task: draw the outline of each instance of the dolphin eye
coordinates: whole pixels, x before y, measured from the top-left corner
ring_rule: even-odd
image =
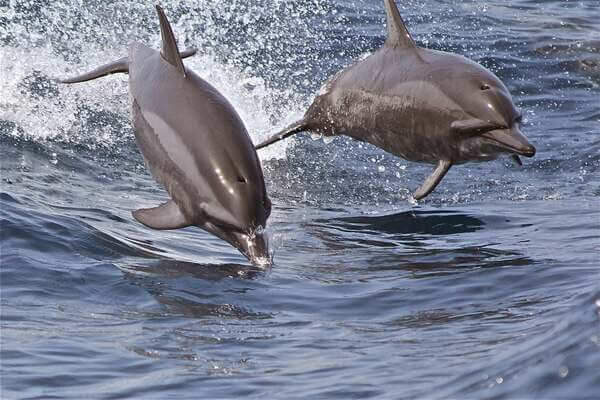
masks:
[[[481,88],[482,91],[490,89],[490,86],[487,84],[482,84],[480,88]]]
[[[246,183],[246,179],[244,177],[240,176],[237,177],[237,182],[242,183]]]

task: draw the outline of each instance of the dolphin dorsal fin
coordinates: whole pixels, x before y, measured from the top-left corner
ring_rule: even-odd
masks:
[[[394,0],[384,0],[385,4],[387,20],[387,27],[388,33],[385,45],[395,47],[416,49],[416,45],[407,29],[395,3]]]
[[[161,57],[175,67],[185,76],[185,69],[176,42],[171,26],[162,8],[158,5],[155,6],[159,17],[162,41]]]

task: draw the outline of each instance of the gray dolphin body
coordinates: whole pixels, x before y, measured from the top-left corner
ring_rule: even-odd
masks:
[[[345,134],[355,139],[373,144],[391,153],[412,161],[437,164],[437,168],[413,195],[415,199],[422,199],[433,191],[453,164],[494,159],[501,153],[509,153],[521,165],[518,155],[530,157],[535,154],[535,149],[520,131],[521,114],[517,110],[506,87],[494,74],[478,64],[459,55],[417,47],[406,28],[393,0],[385,0],[387,18],[388,36],[384,46],[365,59],[347,68],[336,75],[324,86],[302,119],[256,146],[259,149],[301,131],[308,130],[327,136]]]
[[[146,226],[156,229],[175,229],[190,226],[197,226],[232,244],[254,264],[263,265],[270,263],[267,240],[260,229],[265,226],[271,210],[271,204],[266,192],[261,165],[245,126],[231,104],[213,87],[184,66],[181,55],[193,55],[193,51],[179,54],[172,30],[162,9],[157,5],[163,43],[161,53],[138,43],[130,45],[129,56],[75,78],[62,80],[66,83],[81,82],[116,72],[129,72],[129,85],[132,102],[133,123],[139,148],[154,178],[163,185],[171,197],[170,201],[158,207],[133,211],[134,218]]]

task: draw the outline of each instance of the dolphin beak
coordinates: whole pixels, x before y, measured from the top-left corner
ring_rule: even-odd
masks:
[[[263,268],[269,267],[272,263],[272,259],[269,253],[268,238],[266,234],[264,233],[255,232],[250,234],[242,233],[235,233],[238,244],[238,248],[248,259],[254,265]]]
[[[240,230],[222,225],[218,225],[211,222],[207,222],[203,225],[199,226],[203,229],[226,241],[236,248],[254,265],[261,268],[269,268],[272,264],[272,258],[269,252],[268,241],[267,235],[260,230],[255,230],[248,233]]]
[[[519,130],[518,126],[514,125],[511,129],[496,129],[482,134],[481,136],[496,146],[507,150],[512,153],[529,157],[533,157],[536,152],[535,148]]]

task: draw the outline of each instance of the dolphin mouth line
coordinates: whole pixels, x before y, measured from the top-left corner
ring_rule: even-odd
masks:
[[[254,238],[258,234],[265,228],[261,226],[255,228],[245,229],[217,220],[213,220],[212,223],[215,226],[225,231],[237,234],[246,236],[249,238]]]
[[[485,133],[480,136],[482,137],[492,144],[499,147],[510,151],[513,153],[527,157],[533,157],[535,154],[535,150],[527,149],[523,149],[512,146],[509,144],[490,136],[488,136],[488,132]]]

